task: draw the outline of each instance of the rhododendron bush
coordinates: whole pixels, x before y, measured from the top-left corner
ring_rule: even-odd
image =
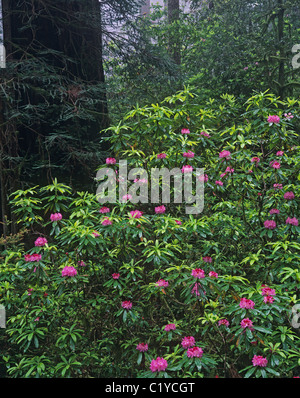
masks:
[[[187,88],[160,103],[133,109],[119,124],[101,133],[102,139],[110,143],[111,151],[100,168],[113,168],[118,181],[120,159],[126,159],[130,168],[139,167],[147,170],[149,177],[151,168],[178,168],[184,173],[195,173],[196,168],[204,168],[204,209],[198,214],[185,214],[185,203],[131,203],[129,194],[114,203],[98,203],[95,192],[73,192],[71,188],[55,180],[48,186],[20,190],[12,194],[11,200],[25,239],[7,241],[1,265],[1,302],[6,308],[6,328],[1,331],[2,357],[9,377],[292,377],[300,375],[299,331],[296,308],[299,301],[300,268],[299,243],[299,128],[300,102],[293,99],[282,102],[268,92],[255,94],[241,107],[233,96],[225,95],[219,101],[213,100],[199,104],[195,95]],[[130,180],[128,185],[150,186],[150,180]]]

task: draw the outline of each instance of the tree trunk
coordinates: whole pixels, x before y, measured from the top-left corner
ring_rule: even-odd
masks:
[[[181,64],[180,38],[179,31],[178,33],[177,29],[173,28],[171,33],[170,36],[169,44],[170,48],[170,53],[176,64],[179,65]],[[179,0],[168,0],[168,21],[170,25],[175,24],[179,19],[180,13]]]

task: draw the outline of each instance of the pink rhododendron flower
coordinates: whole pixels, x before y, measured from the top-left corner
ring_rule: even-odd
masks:
[[[224,150],[219,153],[219,158],[224,158],[228,160],[231,159],[231,155],[230,151],[226,150]]]
[[[279,169],[281,166],[280,162],[276,161],[271,161],[270,164],[270,166],[274,168],[275,169]]]
[[[50,219],[53,223],[53,221],[58,221],[62,219],[62,214],[60,213],[55,213],[50,215]]]
[[[186,128],[183,128],[181,131],[182,134],[189,134],[190,132],[190,130]]]
[[[270,215],[275,214],[280,214],[280,211],[277,209],[274,208],[270,210],[269,213]]]
[[[114,158],[106,158],[106,164],[116,164],[116,159]]]
[[[155,359],[152,360],[150,365],[150,369],[152,372],[156,372],[165,371],[168,365],[167,361],[164,359],[160,357],[157,357],[156,361]]]
[[[117,279],[119,279],[120,275],[119,273],[113,273],[112,276],[112,278],[116,280]]]
[[[227,327],[229,326],[229,321],[226,319],[222,319],[218,321],[218,324],[219,326],[223,325]]]
[[[182,225],[182,222],[179,220],[175,220],[176,224],[181,225]]]
[[[268,229],[272,230],[276,228],[276,222],[273,220],[266,220],[264,223],[264,227]]]
[[[161,214],[165,213],[166,209],[164,205],[160,205],[162,206],[155,207],[155,213],[157,214]]]
[[[253,157],[251,160],[252,163],[254,163],[258,164],[260,162],[260,158],[258,157]]]
[[[33,288],[29,288],[28,290],[27,288],[28,295],[31,295],[34,289]]]
[[[210,271],[209,273],[209,277],[214,278],[218,278],[218,273],[214,272],[215,271]]]
[[[162,287],[166,287],[170,284],[168,282],[162,279],[161,279],[156,282],[156,286]]]
[[[108,225],[112,225],[112,221],[107,217],[105,217],[103,221],[100,223],[105,226]]]
[[[109,213],[110,211],[111,210],[107,207],[104,206],[100,208],[99,211],[100,213],[104,214],[105,213]]]
[[[167,324],[164,329],[165,331],[169,331],[176,330],[176,325],[173,323],[169,324]]]
[[[241,322],[241,327],[245,329],[246,328],[250,328],[250,330],[253,326],[253,325],[252,321],[248,318],[244,318]]]
[[[83,267],[86,266],[86,265],[84,261],[80,260],[79,262],[78,260],[78,265]]]
[[[258,355],[254,355],[253,359],[252,360],[253,366],[256,366],[263,367],[267,366],[268,361],[267,358],[262,357],[264,356]]]
[[[240,302],[239,304],[240,308],[253,309],[255,305],[255,304],[252,300],[244,298],[241,298]]]
[[[275,289],[273,289],[265,285],[262,285],[262,295],[272,295],[270,296],[276,295]]]
[[[284,195],[284,199],[291,200],[293,200],[295,197],[294,193],[291,191],[290,192],[286,192]]]
[[[268,296],[264,296],[264,302],[267,303],[273,303],[274,301],[275,300],[273,296],[266,295]]]
[[[201,284],[196,282],[193,287],[191,291],[191,294],[193,294],[197,296],[201,296],[200,295],[199,289],[201,288]]]
[[[38,237],[34,243],[36,247],[41,247],[48,243],[46,238],[42,237]]]
[[[35,254],[26,254],[24,257],[25,261],[28,262],[37,262],[41,260],[42,259],[42,255],[37,253],[33,253]]]
[[[138,218],[142,217],[143,213],[142,211],[136,210],[132,210],[134,211],[130,211],[130,215],[134,218]]]
[[[122,308],[127,309],[131,309],[132,307],[132,302],[127,300],[124,301],[123,300],[121,304]]]
[[[214,184],[221,186],[223,186],[223,182],[218,180],[214,182],[216,183]]]
[[[139,343],[136,347],[137,350],[141,352],[145,352],[148,351],[148,344],[146,343]]]
[[[274,123],[278,124],[280,121],[280,117],[276,115],[270,115],[267,120],[269,124],[270,123]]]
[[[167,154],[166,156],[166,153],[161,153],[157,155],[158,160],[159,159],[163,159],[166,158]]]
[[[289,112],[290,113],[285,113],[284,116],[286,119],[292,119],[294,116]]]
[[[184,349],[186,349],[194,346],[195,344],[195,338],[192,336],[187,336],[183,338],[181,344]]]
[[[195,156],[194,152],[193,152],[189,150],[188,152],[184,152],[183,155],[183,157],[190,158],[194,158],[194,154]]]
[[[95,238],[100,236],[100,235],[97,231],[93,231],[92,234]]]
[[[193,269],[191,275],[195,278],[201,279],[205,277],[205,273],[203,269],[197,268],[195,269]]]
[[[207,256],[203,256],[205,257],[202,257],[202,260],[207,263],[212,263],[212,257]]]
[[[77,270],[72,266],[68,266],[64,267],[62,271],[62,275],[63,277],[68,276],[72,277],[77,275]]]
[[[206,174],[202,175],[202,173],[198,178],[199,181],[203,182],[207,182],[208,180],[208,175]]]
[[[181,170],[183,174],[184,173],[188,173],[193,171],[193,167],[190,165],[184,165]]]
[[[283,156],[284,154],[284,152],[283,151],[279,151],[275,154],[278,156]]]
[[[203,130],[200,134],[208,138],[210,138],[210,134],[204,131]]]
[[[203,354],[203,352],[202,348],[196,346],[194,347],[188,348],[187,351],[187,356],[190,358],[196,357],[201,358]]]
[[[134,178],[134,183],[142,184],[146,184],[148,181],[148,180],[144,178],[142,179],[136,178],[135,180]],[[131,196],[130,194],[129,196]]]
[[[132,199],[132,195],[130,194],[125,194],[122,198],[123,201],[127,201]]]
[[[288,217],[286,220],[286,224],[295,225],[293,226],[298,226],[298,219],[294,217],[292,218]]]
[[[278,183],[277,183],[273,185],[273,188],[276,189],[283,189],[283,188],[282,184]]]
[[[224,172],[224,174],[223,172],[220,176],[220,178],[222,178],[228,174]],[[219,182],[221,181],[216,181],[216,183]]]
[[[232,173],[230,174],[234,173],[234,169],[229,166],[228,166],[225,171],[225,173]]]

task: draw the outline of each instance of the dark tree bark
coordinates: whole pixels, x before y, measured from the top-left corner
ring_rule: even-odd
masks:
[[[2,0],[4,42],[6,49],[8,69],[1,77],[1,83],[10,99],[6,105],[0,104],[1,118],[0,146],[1,220],[7,213],[7,196],[14,190],[29,185],[50,183],[54,175],[59,181],[68,183],[78,189],[91,189],[101,150],[99,142],[99,131],[109,126],[102,49],[101,8],[98,0]],[[16,116],[21,112],[26,112],[27,107],[33,119]],[[59,111],[65,106],[69,113],[66,117],[62,118]],[[31,167],[34,162],[40,165],[35,168]],[[52,146],[47,147],[50,137]],[[58,139],[52,138],[56,132]]]
[[[180,38],[179,33],[174,31],[176,30],[174,28],[171,34],[169,44],[170,42],[170,52],[172,57],[177,65],[181,64]],[[168,0],[168,20],[169,24],[172,24],[179,20],[180,12],[180,7],[179,0]]]

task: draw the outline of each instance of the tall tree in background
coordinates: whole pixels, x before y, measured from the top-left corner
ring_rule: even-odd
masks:
[[[9,212],[7,205],[8,195],[19,187],[50,182],[54,177],[79,189],[91,189],[97,166],[103,160],[105,148],[100,146],[99,131],[109,125],[105,81],[103,66],[103,37],[106,27],[114,21],[120,21],[134,13],[138,0],[130,1],[102,0],[2,0],[4,41],[7,52],[7,69],[1,77],[0,101],[1,105],[0,175],[1,189],[1,218],[5,227],[5,217]]]
[[[176,29],[173,29],[169,32],[171,32],[170,37],[170,52],[172,57],[177,65],[180,65],[181,61],[181,44],[180,35],[174,30]],[[175,24],[179,25],[180,9],[180,1],[178,0],[168,0],[168,22],[170,25]]]

